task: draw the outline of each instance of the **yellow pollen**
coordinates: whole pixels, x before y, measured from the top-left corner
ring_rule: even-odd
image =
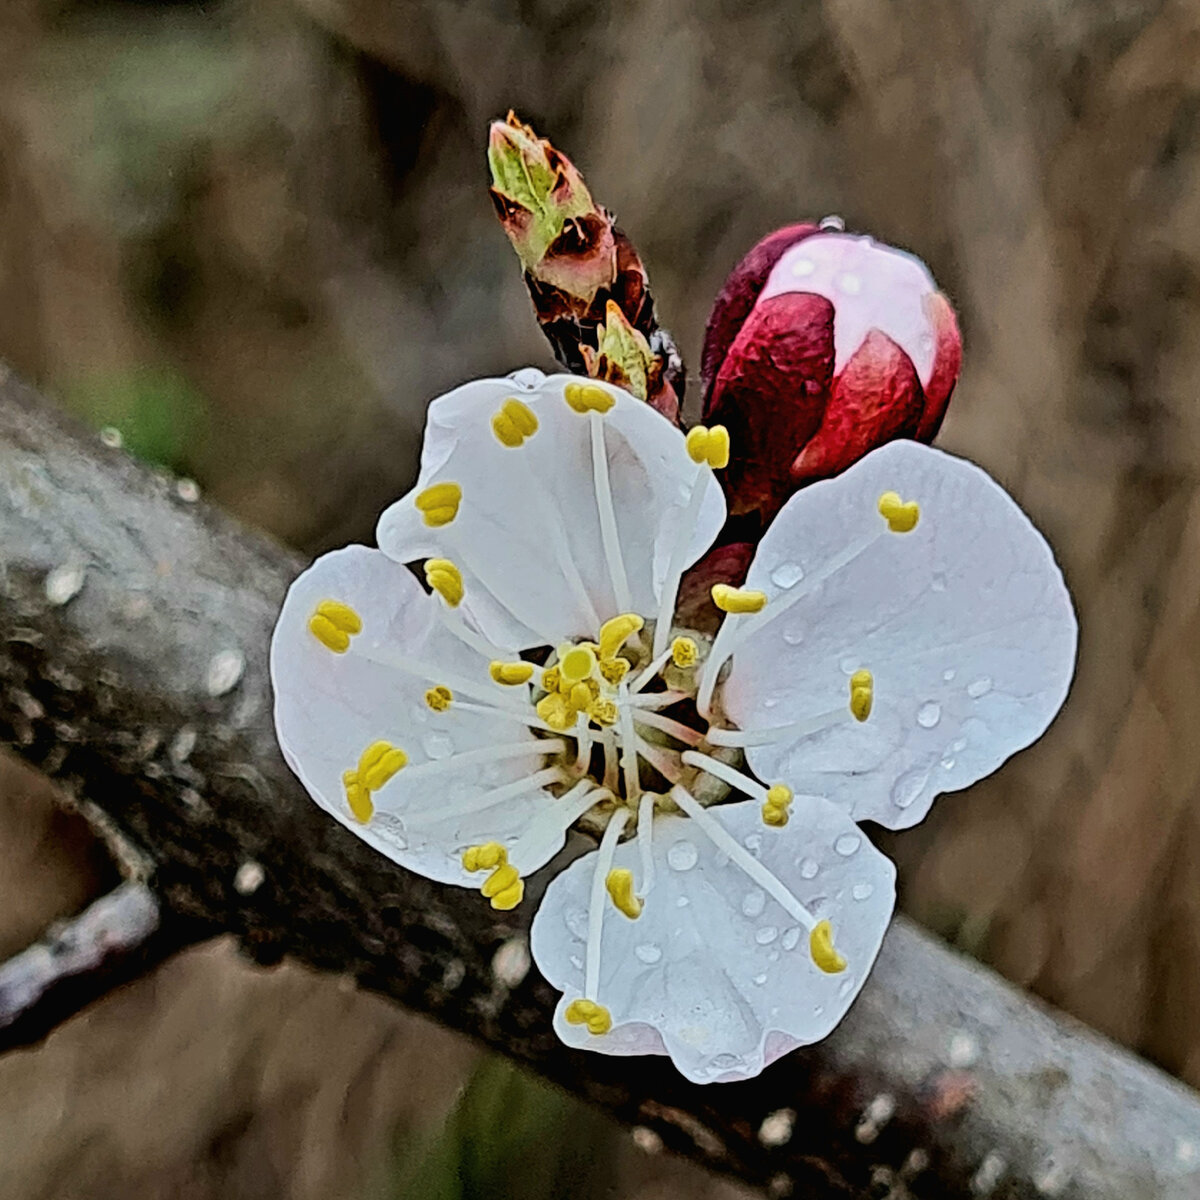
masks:
[[[592,702],[586,710],[590,719],[599,725],[606,726],[612,726],[616,724],[619,715],[618,708],[615,702],[605,699],[599,699]]]
[[[538,431],[538,422],[534,413],[526,404],[515,398],[508,398],[493,416],[491,422],[493,431],[498,440],[506,447],[513,448],[521,446],[526,439]]]
[[[373,815],[374,807],[369,791],[361,784],[355,771],[349,770],[343,773],[343,783],[349,808],[356,820],[363,824],[368,823]]]
[[[323,600],[317,606],[308,623],[309,630],[322,644],[335,653],[344,653],[349,646],[351,638],[362,630],[362,622],[357,612],[347,604],[333,600]]]
[[[558,667],[553,667],[543,670],[541,677],[541,685],[544,690],[548,692],[554,692],[558,690],[561,680],[561,674]]]
[[[599,671],[604,680],[610,684],[615,686],[623,679],[630,669],[630,662],[624,658],[614,657],[600,662]]]
[[[581,998],[573,1001],[568,1005],[564,1015],[568,1023],[574,1025],[585,1025],[590,1033],[596,1036],[606,1034],[612,1027],[611,1015],[608,1009],[593,1001]]]
[[[521,661],[505,662],[496,660],[489,663],[489,675],[494,682],[506,686],[518,686],[526,683],[532,678],[535,669],[533,664]]]
[[[568,702],[571,708],[577,712],[589,708],[594,698],[592,692],[588,685],[590,681],[573,684],[567,696]]]
[[[443,526],[453,521],[457,515],[462,497],[462,488],[455,482],[443,482],[427,487],[415,497],[415,506],[422,512],[425,524],[432,527]]]
[[[786,825],[789,819],[789,807],[793,799],[793,793],[791,788],[784,784],[776,784],[768,788],[762,809],[762,817],[765,824],[775,827],[780,828]]]
[[[616,908],[631,920],[640,917],[643,907],[642,901],[633,894],[633,873],[628,868],[615,868],[609,871],[606,880],[606,888]]]
[[[709,428],[698,424],[689,431],[686,438],[686,448],[691,459],[698,464],[706,463],[712,469],[723,469],[728,465],[730,454],[730,439],[727,429],[720,424]]]
[[[494,909],[505,911],[515,908],[524,896],[524,883],[520,878],[517,868],[508,862],[506,849],[499,843],[489,842],[467,848],[462,855],[462,866],[469,872],[490,871],[489,876],[480,888],[483,896],[489,899]]]
[[[829,974],[836,974],[846,970],[847,960],[834,948],[832,926],[828,920],[822,920],[817,923],[810,933],[810,953],[813,960],[820,970]]]
[[[697,643],[691,637],[676,637],[671,644],[671,654],[674,665],[680,669],[686,669],[695,665],[698,660],[699,654]]]
[[[852,714],[857,721],[864,722],[868,719],[872,710],[873,702],[873,675],[869,670],[861,669],[853,674],[849,680],[850,696],[849,707]]]
[[[715,584],[711,590],[712,598],[716,606],[726,613],[737,614],[758,613],[765,607],[767,600],[766,594],[759,590],[738,588],[725,584]]]
[[[878,511],[885,519],[891,532],[900,534],[907,533],[916,527],[920,516],[920,507],[916,501],[903,502],[898,492],[888,491],[879,496]]]
[[[395,747],[391,743],[382,740],[371,744],[361,755],[357,769],[357,775],[360,782],[367,790],[373,792],[378,790],[406,765],[408,760],[404,751]]]
[[[547,723],[555,731],[561,732],[569,728],[573,722],[575,714],[565,697],[558,693],[552,693],[539,700],[536,706],[536,711],[539,718]]]
[[[587,646],[575,646],[560,657],[559,665],[561,679],[564,684],[573,685],[590,677],[595,670],[597,663],[596,654]]]
[[[572,382],[567,384],[564,390],[564,400],[577,413],[584,414],[590,411],[606,413],[615,405],[615,398],[607,390],[594,384],[577,382]]]
[[[443,685],[438,685],[426,691],[424,699],[429,708],[437,712],[444,712],[449,708],[453,700],[453,694],[450,688]]]
[[[461,573],[455,564],[448,559],[432,558],[425,563],[425,577],[430,588],[438,593],[450,608],[457,607],[463,598],[464,590]]]
[[[629,638],[644,627],[644,619],[637,613],[624,613],[610,619],[601,626],[598,641],[600,659],[604,661],[615,657]]]

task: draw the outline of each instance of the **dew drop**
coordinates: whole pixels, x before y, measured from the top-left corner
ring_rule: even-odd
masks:
[[[946,592],[947,583],[945,575],[936,572],[931,579],[931,590],[938,593]]]
[[[747,836],[744,840],[744,846],[753,854],[757,857],[762,845],[762,835],[756,833]]]
[[[782,936],[781,943],[784,949],[789,951],[794,950],[799,941],[801,931],[799,926],[793,926],[786,930]]]
[[[805,258],[798,258],[794,263],[792,267],[792,272],[795,277],[807,277],[815,272],[816,266],[812,260]]]
[[[848,272],[841,275],[838,282],[841,289],[848,295],[857,295],[861,293],[862,287],[862,279],[856,274]]]
[[[934,701],[926,701],[919,709],[916,717],[918,725],[926,729],[932,729],[938,724],[941,718],[941,705]]]
[[[952,770],[956,763],[956,759],[950,755],[941,759],[940,762],[941,767],[946,770]]]
[[[816,860],[809,858],[805,858],[800,864],[799,870],[803,879],[814,879],[819,872],[819,865]]]
[[[444,759],[454,754],[454,744],[452,739],[444,733],[431,733],[422,738],[422,747],[427,758],[434,760]]]
[[[587,912],[582,908],[576,907],[565,910],[564,921],[570,933],[581,940],[586,940],[588,931],[588,919]]]
[[[855,981],[851,979],[846,979],[841,984],[838,990],[838,997],[844,999],[854,990],[855,985]]]
[[[583,959],[576,955],[572,955],[569,959],[572,966],[577,970],[583,970],[584,966]]]
[[[830,214],[820,219],[818,226],[820,230],[827,232],[833,232],[840,233],[845,231],[845,220],[839,214]]]
[[[841,659],[839,665],[842,672],[848,676],[852,676],[859,667],[859,659],[852,656],[848,656]]]
[[[775,707],[778,705],[779,701],[777,697],[767,697],[763,702],[764,708],[770,709]]]
[[[794,625],[784,629],[782,635],[783,640],[787,645],[794,646],[799,644],[803,641],[804,633],[802,626]]]
[[[954,668],[949,668],[944,670],[942,675],[943,681],[950,682],[955,678],[956,672]]]
[[[690,899],[686,896],[680,896],[676,902],[678,908],[682,908],[687,907],[690,903]]]
[[[760,986],[765,984],[768,977],[765,972],[754,977],[753,981],[755,984]]]
[[[839,855],[846,857],[853,855],[858,849],[861,843],[861,838],[855,834],[844,834],[837,839],[833,847]]]
[[[966,690],[969,697],[973,699],[978,699],[990,692],[993,686],[993,682],[990,676],[983,676],[969,684]]]
[[[803,569],[797,564],[789,562],[785,562],[776,567],[772,572],[770,577],[772,582],[777,586],[784,589],[790,589],[803,579],[804,575]]]
[[[913,768],[899,776],[894,783],[891,792],[891,798],[894,805],[899,808],[905,809],[911,806],[924,791],[928,778],[928,772],[920,768]]]
[[[773,950],[768,953],[768,961],[772,963],[778,961],[780,956],[778,950]]]
[[[755,935],[755,940],[758,945],[768,945],[776,939],[778,935],[778,929],[774,926],[769,925],[758,929]]]
[[[866,882],[855,884],[851,890],[852,897],[857,901],[864,901],[870,898],[874,891],[873,884]]]
[[[764,911],[766,900],[765,892],[759,888],[755,888],[747,893],[742,900],[741,909],[744,915],[748,917],[756,917]]]
[[[647,965],[651,965],[658,962],[662,956],[662,951],[660,947],[651,943],[644,943],[635,947],[635,955],[641,962]]]

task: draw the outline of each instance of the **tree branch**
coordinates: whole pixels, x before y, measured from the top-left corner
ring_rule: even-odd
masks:
[[[274,741],[266,660],[270,633],[285,587],[301,565],[293,556],[236,526],[66,423],[10,378],[0,385],[0,738],[86,803],[145,856],[164,921],[234,931],[255,958],[270,963],[285,955],[340,973],[487,1042],[627,1121],[651,1127],[669,1147],[783,1196],[1056,1197],[1127,1200],[1195,1197],[1200,1186],[1200,1102],[1195,1095],[1113,1045],[1042,1009],[1000,980],[899,920],[852,1015],[825,1043],[790,1056],[753,1082],[704,1088],[685,1083],[664,1060],[611,1058],[565,1049],[550,1029],[555,994],[536,974],[492,969],[497,949],[522,933],[529,914],[495,914],[470,893],[435,885],[396,867],[319,811],[283,764]]]

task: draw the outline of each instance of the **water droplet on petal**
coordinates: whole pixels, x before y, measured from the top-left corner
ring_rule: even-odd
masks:
[[[803,641],[804,635],[804,631],[802,627],[798,625],[793,625],[785,628],[782,633],[783,640],[787,645],[794,646],[799,644]]]
[[[651,943],[644,943],[635,947],[635,956],[644,964],[651,965],[658,962],[662,956],[662,951],[660,947]]]
[[[854,980],[848,978],[842,982],[838,990],[838,996],[843,999],[847,997],[854,989],[856,985]]]
[[[861,843],[861,838],[855,834],[844,834],[837,839],[835,843],[834,848],[839,855],[846,857],[854,854],[858,849]]]
[[[755,984],[760,986],[766,983],[767,979],[767,975],[765,972],[754,977],[753,981]]]
[[[771,581],[777,586],[784,589],[789,589],[802,580],[804,576],[803,570],[797,563],[785,562],[776,567],[771,573]]]
[[[911,806],[922,794],[928,781],[928,772],[920,768],[914,768],[900,775],[894,783],[891,792],[891,800],[898,808],[905,809]]]
[[[762,845],[762,835],[758,834],[750,834],[744,840],[744,846],[753,854],[757,857]]]
[[[573,955],[568,959],[573,967],[578,970],[583,970],[584,966],[583,959],[576,955]]]
[[[947,668],[942,675],[943,681],[950,682],[956,677],[956,671],[952,668]]]
[[[941,705],[934,701],[927,701],[919,709],[917,715],[917,722],[922,728],[931,729],[935,727],[941,719]]]
[[[682,908],[687,907],[690,903],[690,899],[686,896],[679,896],[676,902],[678,908]]]
[[[862,289],[862,282],[861,277],[854,273],[846,272],[841,275],[838,281],[840,288],[848,295],[859,295]]]
[[[860,663],[858,658],[851,656],[841,658],[839,665],[842,672],[848,676],[853,675],[859,668]]]
[[[445,759],[454,753],[454,742],[449,736],[443,733],[431,733],[422,738],[422,748],[428,759],[435,760]]]
[[[564,921],[570,933],[581,940],[586,940],[588,931],[588,919],[587,912],[582,908],[577,907],[567,909],[564,913]]]
[[[953,742],[950,748],[953,751],[957,753],[961,752],[967,747],[967,739],[963,738],[959,738]]]
[[[845,231],[845,220],[839,214],[830,214],[820,219],[818,226],[820,230],[827,232],[835,232],[840,233]]]
[[[789,951],[794,950],[799,941],[801,931],[799,926],[793,926],[786,930],[782,936],[781,943],[784,949]]]
[[[956,763],[956,758],[949,756],[941,759],[940,762],[941,767],[946,770],[952,770]]]
[[[755,937],[756,943],[760,945],[767,945],[774,941],[778,935],[778,929],[774,926],[765,926],[757,930]]]
[[[864,901],[870,898],[874,891],[874,887],[871,883],[865,882],[855,884],[851,890],[851,894],[856,901]]]
[[[993,681],[990,676],[983,676],[969,684],[966,690],[969,697],[973,699],[978,699],[990,692],[993,685]]]
[[[819,865],[816,860],[809,858],[805,858],[800,864],[799,868],[802,878],[807,879],[814,879],[819,872]]]
[[[744,915],[748,917],[756,917],[762,913],[765,907],[766,899],[765,893],[762,889],[756,888],[747,893],[742,900],[741,909]]]
[[[686,871],[692,869],[698,861],[698,852],[694,843],[685,839],[677,840],[667,851],[667,861],[671,868],[678,871]]]
[[[799,258],[792,264],[792,272],[794,276],[804,278],[814,273],[816,266],[812,260],[805,258]]]

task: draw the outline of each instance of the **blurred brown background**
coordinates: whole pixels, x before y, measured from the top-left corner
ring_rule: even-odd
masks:
[[[967,363],[940,443],[981,463],[1016,495],[1057,548],[1082,613],[1080,674],[1066,712],[1041,744],[889,846],[900,857],[907,909],[933,929],[1068,1010],[1200,1085],[1200,209],[1200,5],[1193,0],[663,0],[241,0],[154,4],[9,0],[0,19],[0,357],[98,426],[116,426],[136,453],[197,481],[211,499],[309,552],[370,532],[377,509],[410,482],[426,400],[466,377],[548,362],[512,257],[486,200],[485,123],[511,106],[571,154],[643,252],[663,316],[695,367],[707,307],[729,266],[766,230],[827,212],[923,256],[962,314]],[[334,981],[289,968],[261,973],[220,945],[193,952],[64,1027],[43,1047],[0,1060],[0,1193],[7,1197],[358,1197],[401,1194],[395,1179],[454,1153],[448,1111],[465,1080],[467,1124],[473,1097],[502,1089],[469,1045]],[[22,771],[0,764],[0,941],[9,953],[106,884],[107,866]],[[593,1183],[633,1197],[731,1195],[574,1114],[606,1168]]]

